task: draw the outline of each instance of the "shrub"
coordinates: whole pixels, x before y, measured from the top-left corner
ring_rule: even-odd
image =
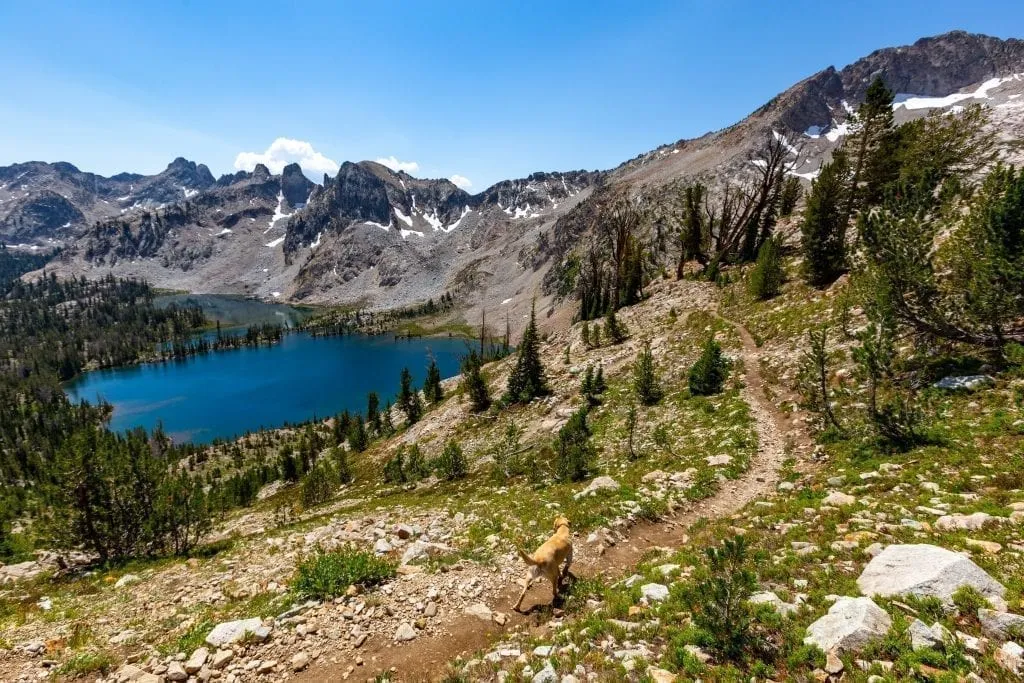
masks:
[[[517,426],[513,420],[509,420],[505,428],[503,437],[492,451],[494,466],[493,471],[496,478],[502,480],[521,475],[526,474],[529,468],[529,460],[523,457],[525,451],[521,445],[523,429]]]
[[[783,268],[780,245],[775,237],[766,240],[762,245],[759,251],[755,267],[751,272],[748,285],[751,295],[758,300],[768,300],[778,295],[781,289],[785,273]]]
[[[728,374],[728,364],[722,353],[720,344],[710,337],[703,347],[701,355],[689,372],[688,381],[690,393],[697,396],[712,395],[721,391]]]
[[[643,348],[637,356],[634,365],[633,389],[641,405],[649,406],[657,404],[661,399],[663,395],[654,366],[654,362],[649,341],[645,341]]]
[[[741,657],[753,643],[755,638],[752,628],[753,612],[748,600],[758,586],[743,536],[736,536],[733,540],[726,539],[720,548],[712,547],[706,549],[706,563],[702,570],[703,576],[685,589],[683,597],[691,612],[694,625],[700,630],[709,646],[727,658],[736,660]]]
[[[560,430],[555,444],[556,466],[556,473],[558,478],[563,481],[580,481],[586,478],[592,473],[594,462],[596,458],[596,451],[590,440],[591,433],[587,421],[588,409],[584,407],[576,411],[569,420]]]
[[[467,474],[467,465],[465,457],[459,444],[453,440],[449,440],[446,444],[444,449],[439,457],[435,460],[435,467],[440,477],[448,481],[452,481],[465,478]]]
[[[618,320],[613,307],[609,307],[605,320],[604,331],[604,335],[612,345],[620,343],[626,339],[628,335],[628,331],[625,325]]]
[[[385,464],[383,470],[383,477],[385,482],[397,484],[403,483],[407,480],[404,467],[405,444],[399,446],[396,452]]]
[[[952,598],[953,602],[961,616],[971,619],[977,619],[978,610],[984,608],[990,608],[991,606],[988,600],[978,591],[973,586],[965,585],[959,588],[953,593]]]
[[[430,474],[430,469],[426,461],[423,456],[418,444],[414,444],[408,448],[408,455],[405,461],[404,468],[404,475],[406,479],[410,481],[422,479]]]
[[[307,509],[315,507],[324,503],[330,499],[334,489],[339,484],[337,476],[333,468],[327,462],[321,462],[311,469],[303,479],[301,490],[301,497],[303,508]]]
[[[580,392],[590,406],[594,407],[601,404],[601,400],[600,395],[603,394],[607,387],[603,374],[603,368],[599,365],[596,374],[592,366],[588,365],[581,384]]]
[[[334,462],[337,479],[340,484],[347,484],[352,482],[353,477],[348,460],[347,452],[342,448],[338,447],[334,447],[330,452],[331,457]]]
[[[477,412],[483,412],[491,406],[491,400],[487,384],[481,370],[481,358],[474,349],[470,349],[466,356],[464,356],[461,363],[462,378],[462,386],[469,398],[472,411]]]
[[[350,585],[369,587],[379,584],[395,576],[396,564],[371,552],[357,549],[351,545],[330,553],[319,549],[311,556],[305,558],[298,565],[292,588],[299,594],[307,598],[324,600],[343,595]]]
[[[60,666],[56,673],[73,678],[99,673],[105,675],[114,668],[115,662],[111,654],[104,651],[88,651],[77,653]]]

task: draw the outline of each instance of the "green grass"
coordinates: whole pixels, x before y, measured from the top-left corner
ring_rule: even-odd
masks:
[[[76,653],[57,669],[55,673],[73,678],[95,674],[107,674],[117,665],[114,658],[108,651],[89,651]]]
[[[371,551],[360,550],[349,545],[339,550],[330,552],[318,551],[303,560],[298,564],[292,588],[296,593],[304,597],[318,599],[328,599],[343,595],[350,585],[370,587],[383,582],[395,576],[396,564],[392,561],[378,557]]]

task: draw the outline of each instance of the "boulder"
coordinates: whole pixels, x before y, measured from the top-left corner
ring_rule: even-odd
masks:
[[[831,491],[822,501],[823,505],[839,507],[853,505],[858,501],[854,496],[838,491]]]
[[[995,380],[991,376],[985,375],[970,375],[966,376],[947,376],[935,382],[933,386],[937,388],[951,390],[964,390],[971,391],[994,384]]]
[[[186,662],[184,666],[185,671],[190,675],[195,674],[205,665],[209,656],[209,650],[204,647],[200,647],[193,652]]]
[[[869,598],[840,597],[832,606],[828,613],[810,625],[804,640],[805,644],[813,644],[823,651],[857,652],[873,641],[884,637],[888,632],[892,624],[890,616]]]
[[[676,675],[670,671],[652,666],[648,666],[647,673],[648,677],[655,683],[674,683],[677,679]]]
[[[918,619],[914,619],[908,630],[911,639],[912,647],[915,651],[921,649],[933,649],[943,646],[943,639],[939,636],[923,622]]]
[[[993,519],[991,515],[983,512],[976,512],[969,515],[958,514],[944,515],[938,518],[935,523],[936,528],[943,530],[977,530],[981,529],[989,522]]]
[[[135,683],[161,683],[161,677],[145,671],[137,666],[129,664],[126,664],[113,674],[114,680],[126,683],[130,682]]]
[[[1005,643],[1000,649],[995,651],[994,656],[995,661],[1005,669],[1015,675],[1020,675],[1024,674],[1024,649],[1017,643],[1011,641]]]
[[[187,673],[180,662],[172,661],[168,666],[164,676],[167,681],[178,682],[186,681],[189,677],[188,673]]]
[[[212,647],[218,648],[235,643],[245,638],[247,634],[259,640],[262,635],[262,639],[266,640],[266,635],[263,635],[267,630],[263,625],[262,620],[258,618],[246,619],[220,623],[207,635],[205,642]]]
[[[434,557],[452,553],[452,548],[443,544],[417,540],[410,544],[403,554],[401,560],[401,564],[408,565]]]
[[[299,652],[292,657],[291,662],[291,667],[294,672],[299,672],[304,670],[309,665],[310,657],[306,652]]]
[[[475,603],[468,606],[464,609],[464,613],[467,615],[476,617],[482,621],[490,622],[492,620],[493,614],[490,608],[486,605],[482,603]]]
[[[614,479],[608,476],[600,476],[593,479],[586,488],[574,495],[574,499],[578,499],[589,496],[596,495],[599,491],[608,490],[616,490],[620,488],[620,484]]]
[[[210,668],[216,670],[220,670],[226,667],[234,658],[234,651],[227,649],[229,650],[218,650],[213,656],[212,660],[209,665]]]
[[[775,612],[785,616],[789,615],[798,611],[797,606],[793,604],[784,602],[778,595],[773,592],[767,591],[753,594],[748,601],[752,604],[765,604],[770,605]]]
[[[1024,636],[1024,616],[1011,613],[982,608],[978,610],[978,616],[983,633],[989,637],[1001,640]]]
[[[963,586],[971,586],[1002,610],[1006,605],[1003,597],[1006,591],[1005,587],[990,576],[967,557],[938,546],[923,544],[889,545],[868,563],[857,581],[859,589],[866,595],[889,597],[910,595],[939,598],[949,609],[953,607],[952,595]]]
[[[374,547],[374,552],[381,555],[386,554],[392,551],[393,549],[392,545],[384,538],[380,538],[375,542]]]
[[[119,589],[120,588],[139,582],[141,580],[139,576],[132,574],[126,574],[119,578],[115,584],[115,588]]]
[[[650,602],[661,602],[668,598],[669,594],[669,590],[667,586],[655,583],[648,583],[650,584],[645,584],[640,587],[641,594],[643,598]]]
[[[542,670],[535,674],[532,678],[532,683],[557,683],[559,680],[557,673],[549,661]]]

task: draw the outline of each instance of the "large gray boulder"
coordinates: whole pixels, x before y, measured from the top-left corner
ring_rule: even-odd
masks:
[[[218,648],[235,643],[247,637],[259,642],[263,642],[269,637],[270,629],[264,626],[260,618],[246,619],[220,623],[207,635],[205,642],[212,647]]]
[[[952,595],[962,586],[971,586],[984,596],[999,610],[1005,610],[1005,587],[989,575],[966,556],[938,546],[924,544],[890,545],[871,560],[857,580],[858,586],[864,595],[889,597],[910,595],[939,598],[949,609],[953,607]]]
[[[892,621],[888,614],[869,598],[840,597],[830,609],[828,613],[809,626],[804,642],[815,645],[823,651],[858,652],[871,642],[884,637],[891,627]]]
[[[978,616],[983,633],[989,637],[1004,640],[1016,637],[1024,636],[1024,616],[1011,613],[998,611],[983,608],[978,610]]]

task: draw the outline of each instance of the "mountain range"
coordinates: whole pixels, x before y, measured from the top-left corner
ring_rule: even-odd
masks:
[[[1019,143],[1024,137],[1024,41],[956,32],[920,40],[909,46],[881,49],[839,70],[830,66],[787,89],[738,123],[700,137],[663,145],[605,171],[540,172],[526,178],[502,181],[472,196],[445,179],[420,179],[370,161],[342,163],[337,175],[313,184],[294,163],[275,176],[264,166],[215,178],[205,165],[179,158],[153,177],[125,172],[108,178],[79,170],[70,163],[27,162],[0,168],[0,241],[22,248],[64,247],[47,271],[92,278],[108,274],[140,276],[161,287],[208,293],[227,293],[308,303],[344,303],[376,308],[400,306],[451,292],[467,305],[512,305],[519,316],[532,298],[551,296],[556,288],[552,271],[602,213],[602,198],[621,191],[648,196],[667,195],[683,179],[701,178],[714,185],[751,171],[751,151],[772,135],[789,149],[788,170],[808,184],[849,130],[850,117],[875,77],[880,76],[897,95],[894,110],[897,121],[980,102],[986,104],[1010,162],[1024,160]]]

